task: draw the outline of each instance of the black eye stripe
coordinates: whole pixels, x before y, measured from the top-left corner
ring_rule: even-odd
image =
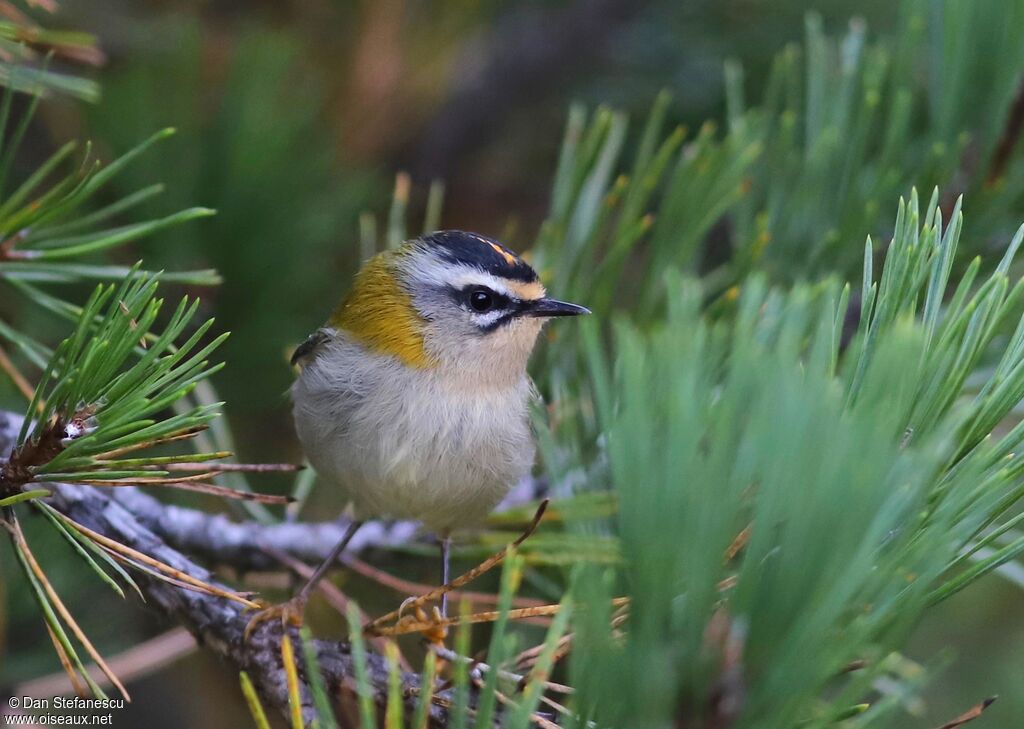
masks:
[[[452,286],[447,287],[448,294],[455,303],[470,314],[476,321],[474,322],[481,334],[488,334],[518,319],[529,306],[529,302],[525,302],[494,290],[481,284],[472,284],[459,288]],[[490,307],[482,309],[473,306],[473,295],[485,292],[490,301]]]
[[[509,324],[518,318],[516,311],[511,311],[504,314],[494,321],[479,327],[480,331],[484,333],[491,333],[501,327]]]

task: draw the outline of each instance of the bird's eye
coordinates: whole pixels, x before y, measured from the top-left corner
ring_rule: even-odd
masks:
[[[491,310],[495,304],[495,297],[492,291],[482,287],[472,289],[469,295],[469,302],[474,311],[482,313]]]

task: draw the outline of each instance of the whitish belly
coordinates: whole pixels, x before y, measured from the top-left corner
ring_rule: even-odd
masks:
[[[411,395],[406,387],[401,397],[376,396],[348,402],[349,410],[339,419],[337,407],[332,408],[338,427],[316,427],[326,413],[315,415],[296,398],[296,424],[308,456],[321,477],[344,490],[360,517],[386,516],[421,520],[430,530],[441,531],[480,522],[515,483],[529,472],[534,458],[534,446],[527,418],[528,384],[505,391],[455,395],[438,388],[423,388]]]

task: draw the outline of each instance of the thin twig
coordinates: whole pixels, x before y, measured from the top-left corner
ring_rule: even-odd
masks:
[[[553,700],[546,696],[542,695],[540,697],[540,701],[551,707],[556,711],[565,716],[573,716],[572,712],[565,706]]]
[[[996,701],[997,697],[991,697],[986,699],[952,720],[937,728],[940,729],[956,729],[981,716],[984,711]]]
[[[527,669],[532,668],[545,648],[544,643],[531,647],[521,652],[512,662],[513,665],[521,669]],[[556,663],[562,658],[570,652],[574,633],[567,633],[558,640],[552,662]]]
[[[198,648],[195,638],[184,628],[177,627],[134,646],[110,658],[108,664],[112,671],[126,682],[147,676],[192,653]],[[13,695],[43,698],[67,694],[67,684],[64,672],[59,672],[30,680],[16,687]],[[89,664],[85,668],[97,684],[105,688],[110,685],[105,676],[101,675],[96,664]]]
[[[236,593],[225,590],[197,579],[160,561],[98,533],[73,520],[65,515],[65,522],[95,542],[120,555],[127,557],[131,560],[154,568],[162,574],[170,576],[175,580],[196,588],[202,592],[226,598],[251,608],[258,608],[259,604]]]
[[[10,378],[21,394],[31,403],[34,396],[34,391],[28,381],[17,368],[1,345],[0,348],[0,367]],[[41,414],[45,404],[41,401],[37,405],[37,409]]]
[[[208,590],[181,580],[137,561],[103,545],[98,545],[101,550],[119,563],[180,589],[205,594],[210,594]],[[251,596],[255,593],[239,593],[246,597]]]
[[[543,729],[562,729],[559,725],[550,721],[536,713],[531,713],[530,719]],[[495,687],[494,694],[498,702],[512,709],[516,709],[519,705]],[[474,680],[474,684],[483,691],[484,686],[482,681]]]
[[[375,567],[352,555],[342,555],[341,560],[343,564],[359,574],[401,594],[414,596],[427,594],[435,587],[399,578]],[[499,599],[498,595],[480,592],[453,590],[448,595],[457,602],[463,599],[475,604],[484,605],[496,605]],[[514,597],[511,604],[515,607],[537,607],[547,603],[536,598]]]
[[[418,612],[425,617],[405,616],[395,624],[376,628],[373,635],[390,636],[396,636],[436,629],[453,627],[465,623],[474,624],[492,622],[496,621],[502,613],[498,611],[489,611],[471,614],[466,616],[437,619],[426,617],[422,610]],[[560,605],[554,604],[537,607],[517,609],[508,611],[507,616],[509,620],[517,620],[526,618],[547,617],[553,616],[559,612]]]
[[[496,621],[503,613],[499,611],[488,611],[462,616],[438,619],[432,618],[408,616],[389,626],[385,626],[375,629],[375,635],[394,636],[440,628],[450,628],[464,623],[475,624]],[[509,610],[506,614],[509,620],[520,620],[539,617],[550,617],[556,615],[561,609],[561,604],[551,604],[535,607]],[[612,599],[612,606],[619,607],[629,604],[629,598],[621,597]]]
[[[305,468],[302,464],[279,463],[190,463],[186,462],[167,464],[155,467],[157,470],[178,471],[238,472],[253,473],[284,472],[296,472]]]
[[[151,478],[147,477],[126,479],[79,479],[74,482],[105,488],[119,488],[139,486],[171,488],[238,500],[242,500],[274,505],[285,505],[292,502],[292,497],[237,490],[200,480],[214,475],[208,472],[191,477],[177,478]]]

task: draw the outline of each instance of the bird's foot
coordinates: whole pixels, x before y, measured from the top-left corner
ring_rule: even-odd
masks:
[[[429,618],[422,609],[417,609],[417,618],[420,622],[429,624],[426,628],[421,629],[421,633],[430,644],[444,646],[448,633],[448,628],[449,624],[446,618],[436,606],[431,606]]]
[[[417,596],[410,596],[403,601],[397,611],[396,626],[404,624],[420,626],[418,630],[430,643],[443,645],[448,632],[449,623],[447,619],[446,611],[435,606],[430,606],[428,614]],[[412,614],[404,615],[405,611],[411,606],[414,608]]]
[[[417,597],[411,597],[404,600],[397,612],[398,616],[393,625],[386,629],[387,634],[399,635],[409,633],[420,633],[429,643],[443,646],[451,624],[442,613],[437,606],[430,606],[427,610]],[[413,608],[409,613],[402,615],[409,607]]]
[[[417,596],[408,596],[399,606],[397,613],[397,621],[401,620],[406,609],[411,605],[417,603]],[[417,606],[417,613],[422,613],[422,609]]]
[[[268,606],[261,609],[252,616],[246,626],[244,633],[244,638],[247,642],[251,635],[258,627],[262,623],[273,620],[280,620],[283,627],[287,628],[288,626],[301,627],[303,623],[304,615],[307,599],[301,594],[283,603]]]

